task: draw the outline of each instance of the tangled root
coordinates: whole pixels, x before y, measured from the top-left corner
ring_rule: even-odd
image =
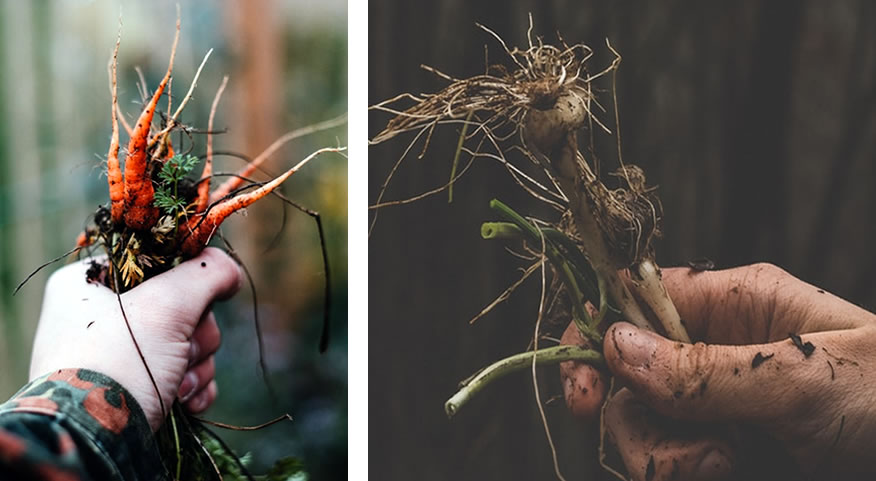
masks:
[[[405,132],[418,131],[426,133],[425,152],[435,126],[446,123],[470,123],[475,126],[465,141],[481,133],[498,152],[490,155],[479,151],[483,140],[471,155],[495,158],[505,163],[504,153],[515,149],[544,168],[549,180],[544,185],[557,187],[554,192],[536,182],[517,182],[541,200],[552,197],[566,200],[568,208],[575,209],[573,198],[583,194],[602,232],[610,256],[618,268],[625,268],[653,255],[652,240],[660,236],[659,223],[663,210],[652,188],[646,187],[644,172],[636,166],[622,163],[612,175],[618,179],[618,187],[610,190],[600,178],[599,173],[578,150],[574,132],[585,127],[612,133],[594,113],[594,108],[605,111],[594,95],[593,81],[616,70],[621,57],[608,45],[617,58],[608,66],[591,76],[586,65],[594,50],[583,44],[568,45],[558,33],[559,46],[545,44],[542,38],[532,39],[532,20],[530,16],[527,49],[509,48],[501,37],[487,27],[477,25],[498,40],[511,62],[509,66],[489,65],[484,74],[464,79],[455,78],[430,67],[424,67],[450,83],[437,93],[417,95],[406,93],[380,103],[371,108],[394,114],[385,129],[371,139],[374,144],[385,142]],[[403,109],[395,106],[404,100],[413,101],[413,105]],[[556,227],[570,234],[570,222]]]

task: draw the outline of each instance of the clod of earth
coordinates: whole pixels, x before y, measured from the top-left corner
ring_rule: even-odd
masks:
[[[772,353],[765,355],[760,352],[758,352],[752,360],[751,364],[751,368],[754,369],[760,366],[761,364],[770,359],[776,354]]]
[[[794,333],[789,333],[789,337],[792,342],[804,355],[807,358],[811,356],[815,350],[815,346],[810,342],[803,342],[801,336]]]
[[[714,270],[715,268],[715,263],[711,260],[707,258],[699,258],[687,262],[688,265],[693,271],[698,272]]]

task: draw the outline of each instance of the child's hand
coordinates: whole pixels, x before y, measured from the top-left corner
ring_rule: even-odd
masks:
[[[801,470],[806,473],[831,472],[838,480],[857,475],[870,480],[876,470],[869,457],[876,434],[876,377],[876,315],[806,283],[773,266],[760,264],[723,271],[698,273],[685,269],[664,269],[662,278],[692,338],[703,341],[694,345],[678,343],[622,322],[612,326],[605,335],[604,350],[607,365],[623,388],[606,406],[605,425],[633,479],[667,479],[672,471],[685,479],[714,479],[728,475],[731,468],[751,470],[746,476],[760,477],[766,468],[775,475]],[[567,404],[581,417],[595,417],[603,395],[602,390],[581,391],[575,387],[591,386],[600,376],[589,368],[566,362],[562,368]],[[790,463],[753,445],[777,448],[772,454],[790,456]],[[574,343],[576,336],[568,330],[563,340]],[[755,456],[759,457],[759,466],[747,466]],[[797,344],[788,335],[803,335]]]
[[[217,396],[213,353],[219,348],[220,333],[210,308],[214,301],[226,299],[236,293],[242,281],[241,271],[231,258],[218,249],[207,248],[197,257],[145,282],[121,296],[125,313],[142,352],[154,377],[167,410],[177,395],[191,412],[200,412],[207,408]],[[90,263],[86,260],[64,267],[53,274],[47,284],[41,316],[34,343],[29,379],[64,368],[85,368],[108,375],[131,392],[145,413],[152,429],[157,430],[163,422],[159,399],[132,341],[121,312],[116,294],[104,286],[86,281],[86,272]]]

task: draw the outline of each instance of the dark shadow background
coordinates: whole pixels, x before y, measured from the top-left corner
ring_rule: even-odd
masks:
[[[483,72],[484,46],[488,44],[491,62],[504,61],[499,44],[473,24],[477,21],[496,31],[512,46],[526,43],[527,11],[533,14],[536,32],[552,43],[558,29],[570,43],[583,41],[597,51],[591,69],[609,64],[606,36],[623,56],[617,86],[625,161],[643,166],[665,204],[664,239],[658,243],[658,262],[668,267],[705,255],[722,268],[766,260],[870,310],[876,308],[874,185],[876,179],[874,107],[876,103],[876,4],[867,1],[799,2],[791,9],[783,2],[694,2],[516,1],[504,2],[370,0],[369,99],[372,104],[405,91],[416,93],[436,91],[445,83],[418,67],[421,62],[460,78]],[[480,240],[479,224],[494,219],[486,204],[496,196],[525,214],[542,213],[496,161],[482,160],[458,183],[452,205],[443,193],[412,205],[384,208],[369,239],[370,292],[369,433],[371,476],[382,479],[552,479],[553,470],[528,373],[506,378],[477,397],[449,422],[442,407],[459,381],[492,361],[527,348],[537,310],[538,284],[536,275],[509,301],[472,327],[466,322],[514,280],[521,262],[504,252],[501,245]],[[458,134],[452,127],[436,135],[427,154],[418,161],[416,147],[390,185],[386,199],[401,199],[446,183]],[[600,479],[591,430],[576,424],[559,401],[546,406],[563,472],[570,479]],[[410,135],[370,149],[369,197],[372,204],[393,163],[411,139]],[[560,393],[557,371],[553,369],[540,372],[545,396]],[[373,111],[368,118],[371,137],[383,128],[389,116]],[[602,162],[615,164],[614,150],[606,150]],[[602,137],[602,145],[611,146],[615,139]]]

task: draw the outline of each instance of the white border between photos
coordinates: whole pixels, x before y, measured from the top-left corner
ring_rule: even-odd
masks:
[[[368,284],[367,193],[367,115],[368,43],[367,0],[348,0],[348,111],[349,115],[348,136],[349,153],[348,164],[348,414],[348,480],[364,480],[368,478]]]

